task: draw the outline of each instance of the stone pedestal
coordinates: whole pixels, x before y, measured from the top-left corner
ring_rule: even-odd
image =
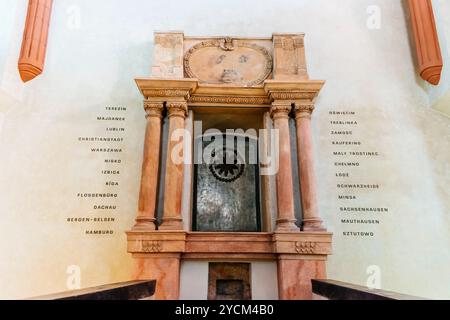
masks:
[[[134,271],[133,278],[137,280],[156,280],[156,286],[154,298],[156,300],[179,300],[180,270],[180,254],[162,254],[160,255],[154,255],[150,257],[140,256],[134,257]]]
[[[326,279],[326,268],[325,263],[327,255],[331,254],[331,240],[332,234],[324,232],[302,232],[300,233],[275,233],[273,237],[275,249],[277,253],[278,279],[279,299],[284,300],[312,300],[312,292],[311,279]]]
[[[331,242],[332,234],[324,232],[287,232],[265,233],[212,233],[165,231],[131,231],[127,233],[128,239],[128,252],[132,253],[135,263],[134,278],[138,280],[157,280],[155,299],[178,299],[180,280],[180,264],[183,259],[193,260],[234,261],[277,261],[278,267],[278,276],[279,298],[289,300],[312,300],[311,279],[326,279],[325,262],[327,255],[331,254]]]
[[[278,278],[279,300],[313,300],[311,280],[314,279],[326,279],[326,271],[325,260],[306,260],[290,255],[280,255],[277,262],[278,268]]]
[[[134,271],[133,278],[137,280],[156,280],[155,300],[175,300],[179,298],[180,270],[180,261],[181,253],[185,251],[186,232],[165,232],[161,231],[145,232],[131,231],[127,233],[128,237],[128,251],[133,254],[134,262]]]

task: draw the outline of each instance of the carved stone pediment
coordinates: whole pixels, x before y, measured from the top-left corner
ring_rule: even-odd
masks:
[[[186,75],[191,78],[197,78],[199,83],[212,84],[227,84],[231,85],[249,87],[261,85],[271,75],[273,68],[273,59],[271,53],[264,46],[253,43],[247,40],[227,38],[206,40],[198,43],[189,49],[184,56],[184,66]]]

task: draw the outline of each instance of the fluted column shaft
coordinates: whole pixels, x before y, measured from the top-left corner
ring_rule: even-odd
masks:
[[[28,5],[27,17],[26,18],[20,56],[18,62],[18,67],[21,78],[24,82],[26,82],[34,78],[43,72],[45,60],[50,20],[53,0],[29,0]]]
[[[158,179],[160,152],[161,134],[161,127],[162,115],[164,106],[164,102],[158,102],[144,101],[144,107],[147,114],[146,117],[147,121],[144,144],[144,152],[141,176],[140,194],[138,208],[138,215],[136,219],[136,224],[133,229],[144,230],[155,230],[157,193],[158,187]]]
[[[293,189],[292,167],[291,158],[291,150],[289,126],[289,115],[292,107],[290,102],[280,101],[276,101],[272,104],[271,111],[271,115],[274,122],[274,129],[279,130],[279,169],[276,177],[277,195],[278,215],[277,220],[276,231],[282,232],[299,231],[299,229],[295,224],[296,221],[294,208]]]
[[[439,84],[443,67],[443,63],[439,41],[434,16],[432,4],[432,0],[410,0],[408,1],[411,14],[411,21],[415,40],[419,71],[422,78],[432,84],[435,85]]]
[[[184,156],[183,144],[184,142],[179,140],[179,134],[185,127],[185,121],[188,109],[186,102],[167,102],[167,107],[169,122],[169,138],[167,152],[166,167],[163,217],[162,224],[159,229],[162,230],[183,230],[182,217],[182,202],[183,180],[184,164],[182,160]]]
[[[311,121],[311,116],[314,109],[314,104],[309,102],[297,102],[294,109],[295,113],[297,141],[297,148],[298,166],[300,181],[300,187],[302,204],[303,220],[303,231],[324,231],[318,209],[316,179],[314,169],[312,140]]]

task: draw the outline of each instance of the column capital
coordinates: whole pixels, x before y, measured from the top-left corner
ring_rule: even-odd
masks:
[[[154,117],[162,119],[163,118],[164,102],[157,102],[148,100],[144,100],[144,109],[146,113],[146,119]]]
[[[275,120],[276,119],[280,119],[284,118],[288,119],[289,115],[292,110],[292,102],[287,100],[277,100],[273,102],[271,107],[270,110],[271,117]]]
[[[188,107],[187,102],[179,101],[175,101],[173,102],[168,102],[166,103],[166,107],[168,111],[168,116],[169,118],[174,117],[180,117],[184,119],[187,117],[188,111]]]
[[[311,118],[311,116],[315,109],[315,106],[313,102],[307,101],[302,101],[298,102],[295,102],[294,105],[295,118],[297,119],[304,118]]]

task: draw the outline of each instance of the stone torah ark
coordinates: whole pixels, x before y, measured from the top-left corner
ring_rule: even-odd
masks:
[[[154,60],[151,76],[135,80],[144,100],[144,108],[147,121],[145,136],[139,203],[135,226],[127,232],[128,248],[134,259],[134,279],[157,279],[156,299],[178,299],[180,291],[180,266],[183,261],[210,261],[210,270],[247,270],[247,267],[225,265],[234,262],[274,261],[277,265],[278,298],[283,299],[312,299],[311,279],[326,279],[325,261],[331,252],[332,234],[327,232],[319,215],[313,159],[311,120],[315,101],[325,81],[310,80],[307,69],[303,34],[274,34],[269,38],[211,37],[186,37],[182,32],[156,32],[154,39]],[[223,120],[231,129],[238,125],[239,118],[249,114],[265,129],[276,128],[279,135],[278,171],[272,175],[261,175],[256,171],[256,176],[246,176],[236,164],[217,170],[192,164],[194,140],[199,137],[190,134],[180,151],[180,144],[170,139],[165,143],[161,136],[165,122],[168,138],[181,129],[192,130],[193,119],[211,119],[203,122],[205,127],[212,127]],[[197,195],[199,171],[217,177],[223,188],[237,179],[246,178],[251,187],[258,183],[259,187],[248,193],[257,197],[252,206],[260,208],[250,213],[256,214],[259,224],[254,229],[249,221],[243,228],[213,227],[204,221],[204,228],[193,222],[202,218],[197,211],[209,194],[202,198]],[[231,297],[250,297],[247,278],[233,278],[233,272],[224,271],[222,280],[219,273],[210,275],[209,297],[225,297],[229,291]],[[301,193],[301,220],[295,214],[294,186],[297,182]],[[170,156],[175,148],[189,161],[179,163]],[[298,166],[299,180],[293,180],[292,171],[293,165]],[[290,134],[289,119],[295,123],[295,134]],[[294,143],[298,154],[290,154]],[[225,263],[212,269],[211,263]]]

